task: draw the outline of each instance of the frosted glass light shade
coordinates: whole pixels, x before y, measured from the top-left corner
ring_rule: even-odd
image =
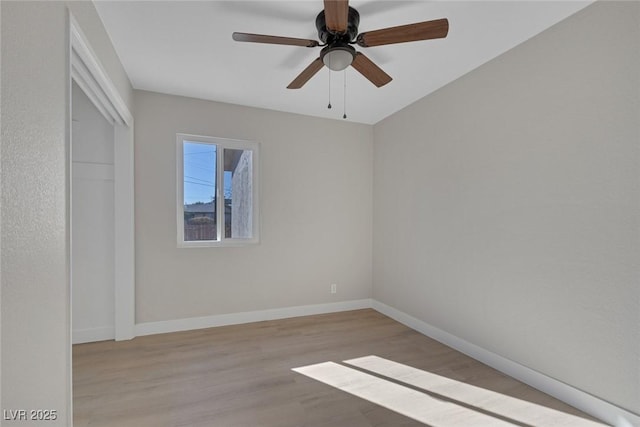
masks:
[[[331,70],[336,71],[340,71],[346,69],[352,63],[353,59],[353,54],[349,50],[341,49],[335,49],[328,52],[324,55],[322,59],[324,64]]]

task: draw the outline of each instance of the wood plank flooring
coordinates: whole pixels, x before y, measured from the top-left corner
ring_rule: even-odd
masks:
[[[117,427],[201,427],[399,427],[420,426],[424,424],[295,372],[293,368],[331,361],[336,362],[374,355],[455,380],[588,419],[593,419],[577,410],[416,332],[373,310],[370,309],[142,337],[123,342],[108,341],[73,346],[74,427]],[[539,427],[554,425],[553,420],[541,417]]]

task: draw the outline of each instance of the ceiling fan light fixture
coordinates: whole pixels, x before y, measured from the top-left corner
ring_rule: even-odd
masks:
[[[236,41],[297,46],[312,48],[323,46],[319,56],[288,85],[287,89],[299,89],[325,66],[332,71],[341,71],[351,66],[377,87],[382,87],[393,79],[362,53],[356,51],[353,45],[357,45],[363,48],[442,38],[447,36],[449,28],[448,20],[444,18],[359,33],[360,16],[357,10],[349,5],[349,0],[324,0],[324,9],[317,14],[315,24],[320,42],[315,40],[259,34],[234,32],[231,37]]]
[[[321,58],[325,66],[326,66],[333,71],[340,71],[346,69],[353,61],[355,57],[355,49],[348,45],[339,45],[337,46],[331,46],[322,51]]]

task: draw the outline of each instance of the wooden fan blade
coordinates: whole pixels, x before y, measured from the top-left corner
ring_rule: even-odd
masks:
[[[443,38],[447,36],[449,27],[448,20],[445,18],[434,20],[377,30],[359,34],[357,38],[357,44],[363,47],[367,47],[384,45],[431,39]]]
[[[346,33],[348,24],[349,5],[347,0],[324,0],[324,7],[326,26],[330,32],[342,34],[342,33]]]
[[[384,86],[393,79],[362,53],[358,52],[355,57],[351,65],[365,77],[378,87]]]
[[[315,60],[292,81],[287,87],[289,89],[299,89],[324,66],[322,61],[319,57]]]
[[[319,42],[309,39],[305,39],[285,37],[266,35],[265,35],[235,32],[232,34],[233,40],[243,42],[264,43],[268,44],[291,45],[307,47],[315,47],[319,45]]]

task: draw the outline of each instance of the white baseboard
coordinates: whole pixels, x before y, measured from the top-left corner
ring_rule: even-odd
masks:
[[[362,299],[332,303],[298,306],[264,310],[217,315],[202,317],[140,323],[135,325],[135,335],[139,336],[173,332],[247,323],[296,317],[345,311],[360,309],[371,308],[372,304],[371,299]]]
[[[505,358],[441,330],[381,302],[372,299],[372,308],[381,313],[421,333],[461,352],[514,378],[556,398],[580,410],[616,427],[629,427],[640,426],[640,416],[623,409],[564,383]]]
[[[100,341],[110,340],[114,340],[115,334],[114,327],[102,327],[98,328],[91,328],[85,329],[73,330],[72,335],[72,343],[77,344]]]

